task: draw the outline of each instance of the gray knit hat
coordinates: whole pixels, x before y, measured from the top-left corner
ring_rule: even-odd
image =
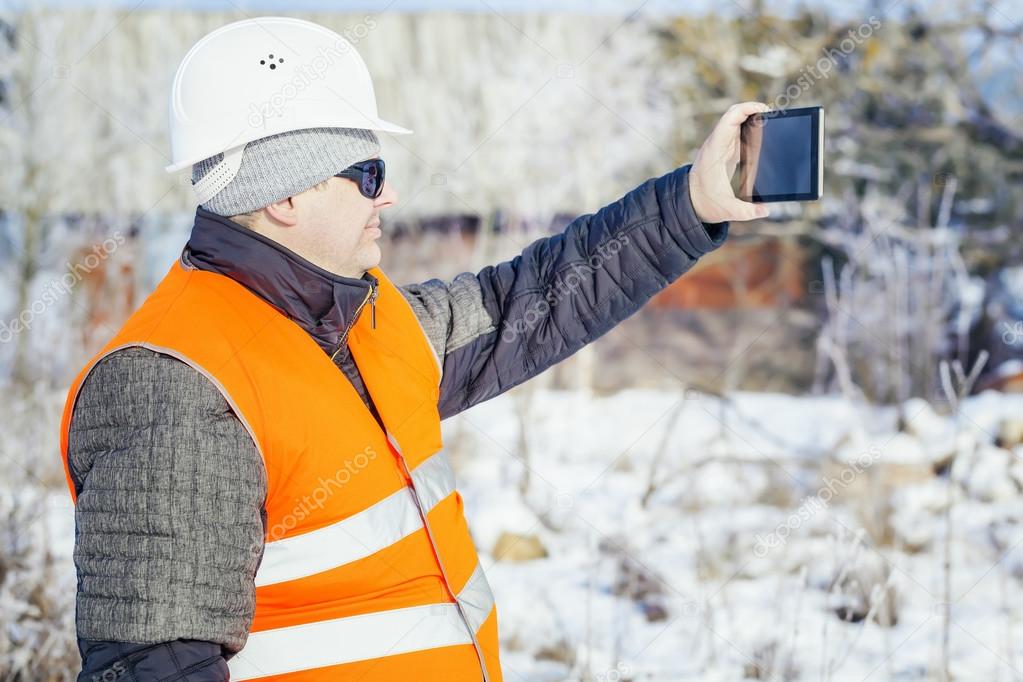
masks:
[[[354,128],[312,128],[285,132],[258,139],[246,144],[237,171],[228,183],[200,206],[220,216],[232,216],[253,211],[308,189],[329,178],[353,164],[379,155],[379,141],[374,131]],[[205,178],[208,184],[218,173],[225,173],[224,154],[218,154],[194,164],[191,169],[193,186]]]

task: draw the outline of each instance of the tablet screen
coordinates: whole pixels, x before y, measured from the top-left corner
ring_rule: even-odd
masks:
[[[745,200],[760,201],[806,200],[819,198],[819,107],[767,113],[758,119],[743,124],[742,137],[742,165],[740,169],[739,196]]]

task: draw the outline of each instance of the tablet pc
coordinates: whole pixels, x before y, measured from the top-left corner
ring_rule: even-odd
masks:
[[[808,201],[821,199],[823,190],[824,114],[821,106],[808,107],[767,112],[751,116],[741,125],[740,140],[740,158],[737,176],[736,195],[741,199],[758,203],[789,201]]]

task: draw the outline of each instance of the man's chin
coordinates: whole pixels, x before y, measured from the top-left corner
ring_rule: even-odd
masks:
[[[377,242],[375,241],[364,246],[360,254],[360,267],[364,270],[379,266],[382,259],[382,252]]]

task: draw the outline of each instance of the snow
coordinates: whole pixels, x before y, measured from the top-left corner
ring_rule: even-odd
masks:
[[[636,389],[605,396],[531,388],[527,385],[444,422],[445,447],[454,464],[469,523],[497,601],[506,680],[732,680],[745,679],[807,680],[938,679],[944,601],[951,604],[949,667],[961,679],[1014,680],[1023,649],[1014,629],[1023,609],[1023,503],[1023,444],[995,445],[1002,422],[1021,413],[1023,397],[987,392],[967,399],[959,423],[925,402],[913,399],[902,406],[910,428],[896,432],[898,409],[853,407],[839,397],[736,393],[725,400],[705,394]],[[0,533],[6,556],[22,556],[28,572],[22,586],[0,596],[12,613],[31,613],[22,601],[39,580],[56,614],[74,613],[73,510],[55,457],[39,465],[5,468],[0,507],[13,505],[17,533]],[[506,532],[537,536],[548,556],[518,563],[492,556],[497,537]],[[56,419],[63,394],[37,395],[21,409],[19,423],[44,423]],[[5,435],[6,454],[25,453],[31,440],[55,452],[54,437],[29,430]],[[47,645],[72,652],[73,619],[61,616]],[[42,641],[46,630],[29,617],[20,635]],[[944,594],[946,537],[950,537],[950,599]],[[958,447],[949,476],[932,473]],[[528,463],[530,479],[523,493],[521,483]],[[951,502],[951,537],[944,522]],[[32,408],[46,414],[29,420]]]
[[[1020,413],[1023,397],[988,393],[966,400],[957,442],[955,421],[919,399],[902,406],[912,428],[898,434],[893,407],[869,411],[868,445],[857,448],[851,428],[856,413],[842,398],[738,394],[725,403],[711,396],[640,390],[584,399],[577,393],[538,390],[527,397],[529,488],[520,495],[519,483],[526,466],[520,454],[516,397],[502,396],[444,423],[446,440],[454,458],[470,524],[498,602],[506,679],[736,680],[761,668],[764,678],[804,680],[936,679],[940,666],[947,479],[926,472],[958,442],[962,450],[953,469],[950,669],[962,679],[1012,679],[1023,645],[1010,635],[1021,608],[1019,577],[1023,574],[1023,534],[1019,533],[1021,453],[993,445],[1000,421]],[[494,540],[503,531],[537,535],[548,551],[546,558],[514,563],[491,556]],[[832,460],[840,467],[867,464],[828,504],[809,504],[820,491],[823,462]],[[863,507],[890,508],[892,540],[881,543],[869,537],[859,519]],[[650,585],[639,597],[618,591],[625,565],[631,565]],[[917,467],[926,479],[866,483],[876,473],[883,478],[890,467]],[[753,537],[792,527],[784,541],[759,557]],[[844,623],[835,610],[873,607],[872,619]],[[778,506],[770,491],[788,487],[792,503]],[[655,492],[642,504],[654,466]],[[888,612],[896,623],[888,628],[879,624]],[[856,459],[873,446],[874,456]]]
[[[1023,302],[1023,265],[1007,268],[999,273],[999,278],[1003,287],[1010,296],[1012,300],[1016,301]],[[1017,312],[1023,313],[1022,310]]]

